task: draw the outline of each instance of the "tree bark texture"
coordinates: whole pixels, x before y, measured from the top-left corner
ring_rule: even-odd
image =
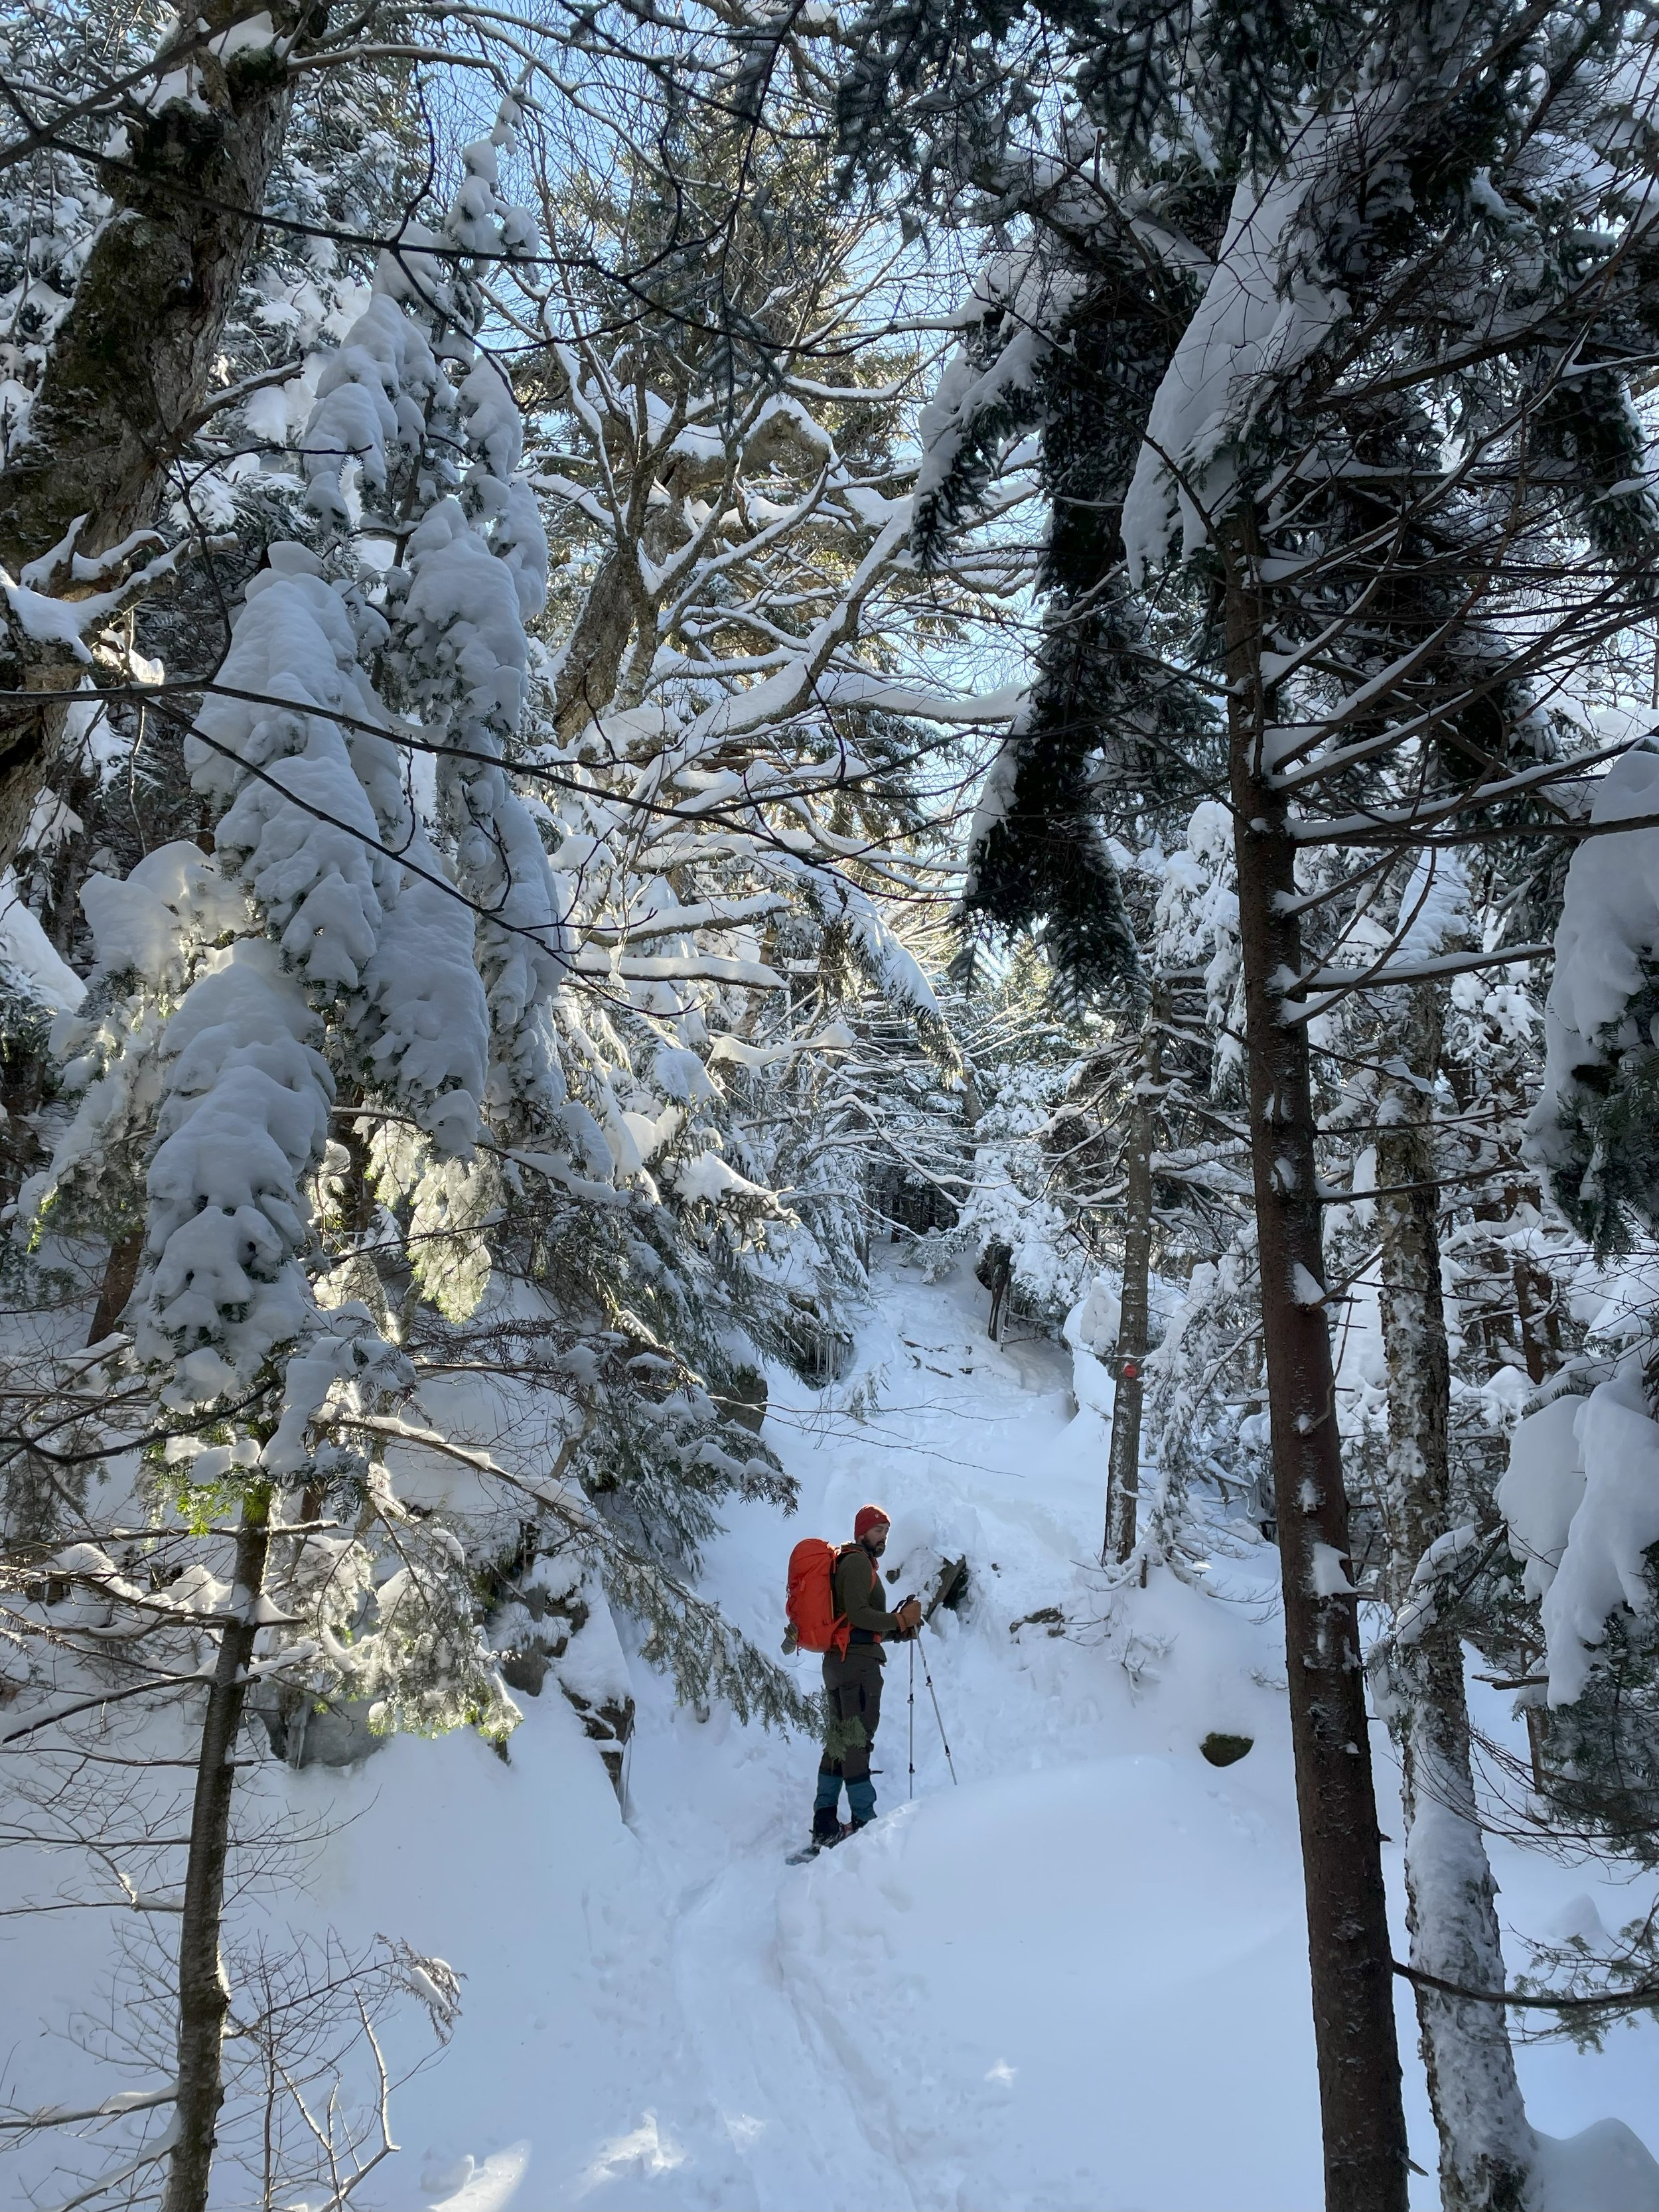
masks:
[[[1449,1364],[1443,1300],[1431,1088],[1439,1057],[1443,1016],[1440,986],[1425,982],[1408,991],[1403,1039],[1391,1026],[1389,1040],[1406,1073],[1389,1077],[1379,1097],[1376,1179],[1389,1431],[1386,1503],[1389,1597],[1396,1624],[1409,1600],[1417,1563],[1452,1524],[1449,1449]],[[1393,1656],[1389,1687],[1392,1723],[1401,1752],[1407,1836],[1406,1876],[1411,1964],[1440,1978],[1484,1990],[1506,1986],[1492,1877],[1475,1806],[1462,1642],[1455,1619],[1434,1619]],[[1524,2111],[1503,2008],[1416,1988],[1420,2049],[1438,2136],[1442,2202],[1446,2212],[1522,2212],[1536,2145]]]
[[[89,1347],[102,1343],[116,1328],[132,1293],[143,1253],[144,1231],[141,1224],[116,1240],[109,1255],[87,1341]]]
[[[178,2069],[175,2135],[161,2212],[206,2212],[217,2115],[223,2098],[222,2042],[229,2002],[220,1942],[237,1741],[258,1626],[255,1615],[264,1580],[270,1539],[270,1490],[262,1484],[247,1492],[237,1538],[229,1620],[224,1627],[204,1718],[189,1845],[178,1964]]]
[[[1348,1524],[1323,1283],[1322,1220],[1306,1028],[1286,1021],[1283,983],[1303,971],[1299,923],[1293,908],[1295,846],[1285,803],[1264,763],[1265,704],[1260,661],[1261,614],[1253,530],[1246,520],[1228,532],[1226,617],[1231,769],[1247,1022],[1247,1058],[1273,1476],[1285,1622],[1289,1698],[1306,1899],[1328,2208],[1333,2212],[1407,2212],[1407,2149],[1393,2002],[1390,1947],[1367,1727],[1356,1597],[1347,1584]]]
[[[1160,1008],[1155,998],[1145,1034],[1142,1066],[1133,1092],[1126,1152],[1125,1234],[1119,1333],[1114,1363],[1115,1396],[1108,1470],[1106,1525],[1103,1563],[1123,1563],[1131,1557],[1136,1540],[1145,1364],[1149,1338],[1149,1290],[1152,1203],[1152,1166],[1161,1082]]]
[[[80,552],[100,553],[153,522],[176,461],[196,429],[211,368],[258,238],[258,223],[244,211],[261,209],[286,126],[292,83],[282,57],[248,46],[225,61],[198,49],[191,67],[192,99],[173,98],[142,122],[129,122],[122,167],[106,167],[102,181],[114,204],[91,249],[71,306],[57,334],[31,413],[27,439],[0,476],[0,560],[13,575],[60,543],[81,517]],[[63,740],[64,707],[45,702],[36,707],[0,706],[0,867],[11,860]],[[34,651],[13,625],[0,645],[0,691],[73,690],[81,671],[64,647]],[[227,0],[208,0],[198,14],[210,29],[247,11]],[[319,26],[327,9],[304,0],[302,30]],[[279,30],[295,27],[295,9],[272,9]]]
[[[615,697],[624,652],[637,624],[643,591],[636,561],[612,550],[601,562],[569,640],[560,657],[554,684],[553,720],[560,738],[568,744],[579,736],[589,722],[605,713]]]

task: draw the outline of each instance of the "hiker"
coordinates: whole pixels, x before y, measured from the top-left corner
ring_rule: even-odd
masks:
[[[884,1638],[905,1639],[919,1632],[922,1614],[919,1601],[908,1599],[894,1613],[884,1609],[879,1561],[885,1547],[890,1520],[881,1507],[866,1504],[854,1516],[854,1540],[839,1550],[833,1572],[834,1607],[838,1622],[844,1618],[849,1632],[844,1653],[831,1645],[823,1657],[823,1679],[830,1719],[820,1768],[812,1826],[813,1840],[819,1844],[840,1840],[839,1800],[844,1781],[854,1830],[875,1818],[876,1794],[870,1767],[871,1746],[880,1718]]]

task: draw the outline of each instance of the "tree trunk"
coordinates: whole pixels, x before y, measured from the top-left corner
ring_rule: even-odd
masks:
[[[1548,1341],[1546,1332],[1549,1323],[1551,1286],[1547,1279],[1534,1269],[1526,1257],[1516,1257],[1512,1269],[1520,1345],[1528,1378],[1535,1388],[1541,1386],[1554,1363],[1550,1355],[1559,1348]],[[1518,1193],[1511,1198],[1511,1206],[1518,1200]]]
[[[1389,1595],[1396,1622],[1407,1602],[1417,1563],[1451,1524],[1449,1454],[1449,1361],[1443,1308],[1431,1084],[1439,1060],[1443,1018],[1440,987],[1424,983],[1410,989],[1401,1059],[1411,1077],[1389,1079],[1379,1096],[1376,1173],[1377,1204],[1390,1442],[1387,1491]],[[1474,1988],[1503,1989],[1505,1978],[1492,1881],[1475,1805],[1461,1635],[1455,1619],[1434,1620],[1394,1656],[1389,1681],[1391,1718],[1401,1753],[1411,1963],[1428,1973]],[[1536,2148],[1519,2089],[1503,2008],[1416,1989],[1421,2054],[1439,2138],[1442,2202],[1446,2212],[1521,2212]]]
[[[579,736],[589,722],[608,711],[615,697],[624,653],[635,628],[641,589],[636,564],[613,550],[603,559],[569,638],[560,657],[554,682],[552,719],[560,738],[568,744]]]
[[[1012,1248],[999,1243],[989,1246],[981,1264],[988,1267],[984,1279],[991,1292],[991,1303],[988,1322],[988,1338],[992,1343],[1000,1344],[1006,1324],[1007,1306],[1012,1284]]]
[[[1247,1053],[1275,1500],[1285,1620],[1290,1711],[1303,1854],[1328,2206],[1339,2212],[1406,2212],[1407,2151],[1393,2004],[1390,1947],[1369,1746],[1356,1599],[1347,1582],[1348,1528],[1323,1282],[1322,1218],[1305,1025],[1285,1021],[1282,980],[1302,973],[1299,922],[1293,909],[1295,847],[1284,802],[1263,763],[1264,697],[1260,663],[1261,616],[1254,530],[1248,519],[1233,526],[1224,541],[1231,774],[1247,1020]]]
[[[204,1719],[191,1832],[179,1951],[178,2078],[174,2139],[161,2212],[206,2212],[217,2115],[223,2098],[222,2039],[230,1998],[221,1960],[220,1940],[234,1770],[233,1764],[258,1626],[254,1615],[264,1579],[270,1538],[270,1489],[261,1484],[247,1492],[236,1546],[230,1620],[223,1629]]]
[[[191,97],[176,97],[142,120],[129,113],[124,168],[107,168],[101,181],[114,204],[94,243],[70,309],[55,337],[23,445],[0,477],[0,560],[13,575],[60,543],[80,517],[79,551],[102,552],[153,520],[175,464],[195,429],[214,361],[258,236],[258,225],[240,210],[261,209],[289,112],[291,81],[284,61],[266,48],[244,47],[226,62],[201,49],[191,64]],[[62,703],[0,709],[0,867],[13,858],[42,784],[56,763],[65,720]],[[12,623],[0,641],[0,690],[75,689],[82,672],[65,647],[44,655]],[[210,0],[186,13],[190,36],[248,12],[228,0]],[[277,27],[313,33],[327,10],[307,4],[272,8]]]
[[[1115,1398],[1108,1472],[1106,1526],[1103,1564],[1128,1560],[1136,1540],[1145,1361],[1149,1336],[1149,1287],[1152,1200],[1152,1164],[1161,1085],[1161,1007],[1155,994],[1144,1039],[1142,1070],[1135,1084],[1127,1149],[1126,1223],[1119,1332],[1114,1364]]]
[[[145,1232],[141,1224],[118,1238],[111,1248],[87,1341],[89,1347],[100,1344],[114,1331],[131,1297],[143,1252]]]

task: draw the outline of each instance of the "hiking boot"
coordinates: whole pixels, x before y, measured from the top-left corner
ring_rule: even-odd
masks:
[[[822,1844],[838,1843],[845,1832],[840,1821],[836,1807],[818,1806],[814,1810],[811,1832],[813,1842]]]

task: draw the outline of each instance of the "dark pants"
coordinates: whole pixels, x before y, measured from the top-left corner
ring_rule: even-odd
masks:
[[[823,1675],[830,1715],[830,1728],[820,1769],[821,1775],[836,1775],[848,1783],[869,1781],[871,1745],[879,1723],[884,1661],[878,1645],[851,1644],[843,1657],[832,1650],[824,1656]]]

